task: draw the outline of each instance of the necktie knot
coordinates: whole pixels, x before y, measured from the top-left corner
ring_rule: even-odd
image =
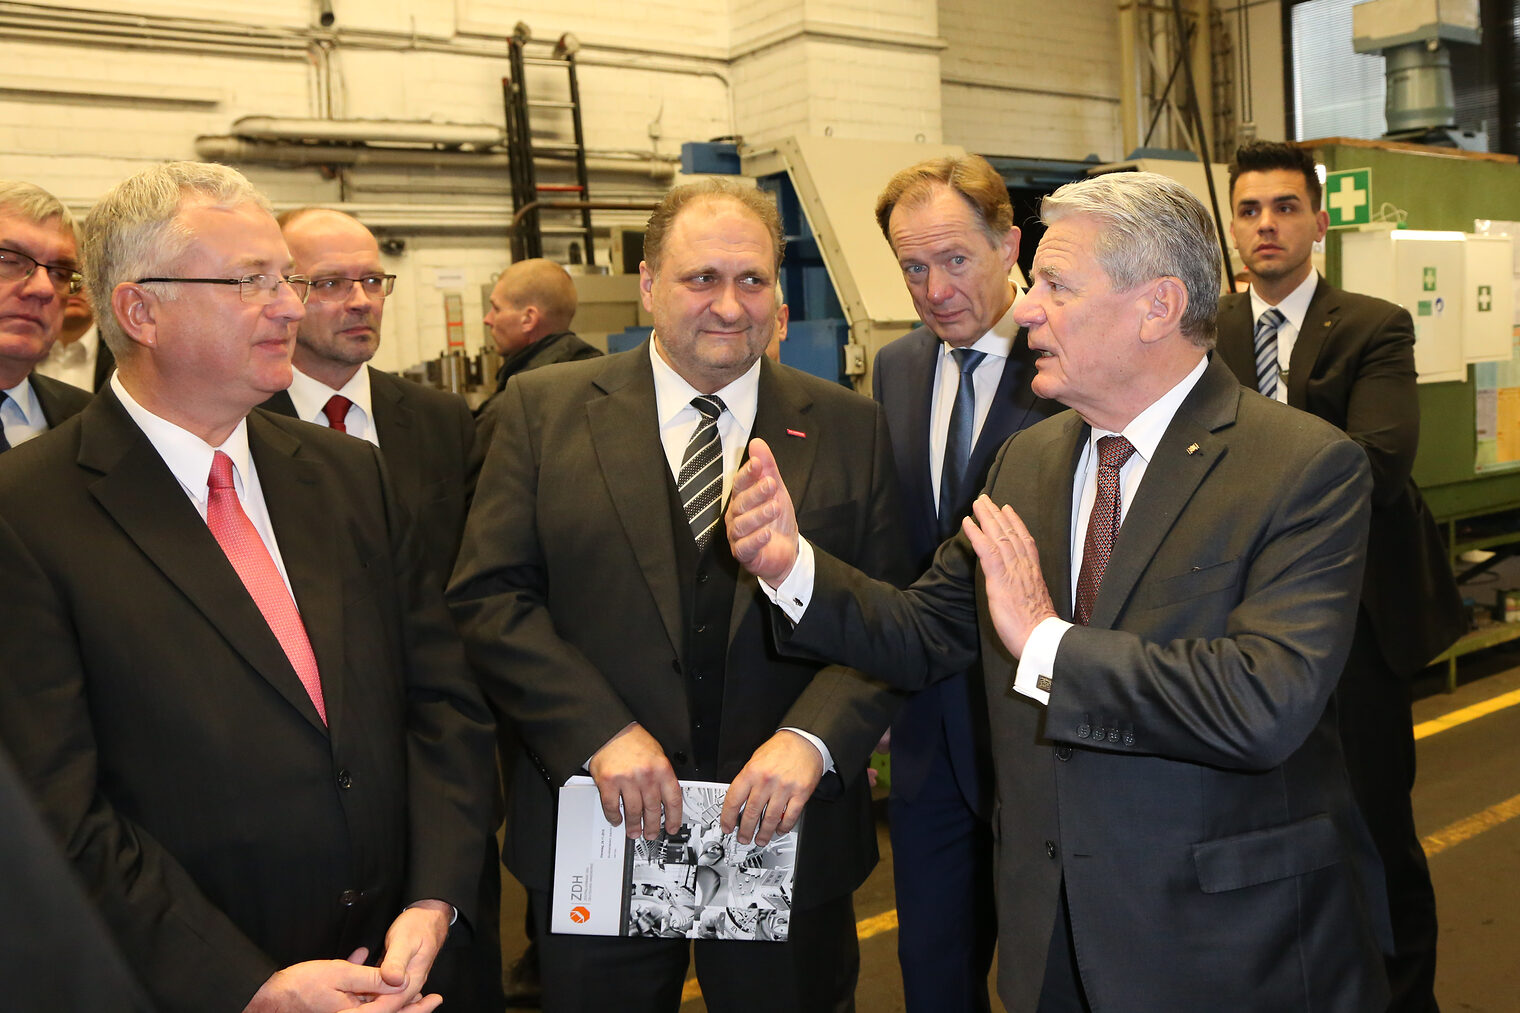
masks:
[[[1123,435],[1112,435],[1098,439],[1097,446],[1100,466],[1112,468],[1122,468],[1135,451],[1135,447]]]
[[[341,432],[346,432],[346,416],[353,402],[344,396],[335,394],[328,399],[322,410],[330,427]]]
[[[216,451],[213,456],[213,460],[208,478],[208,489],[212,492],[230,490],[234,488],[233,475],[233,466],[229,456],[221,451]]]
[[[955,358],[960,371],[963,377],[972,375],[988,353],[967,348],[955,348],[951,353]]]
[[[1257,338],[1264,337],[1267,333],[1277,331],[1286,320],[1285,316],[1277,307],[1270,307],[1261,314],[1257,321],[1254,333]]]
[[[727,407],[721,399],[713,395],[700,395],[692,399],[691,404],[704,418],[708,422],[715,421]]]

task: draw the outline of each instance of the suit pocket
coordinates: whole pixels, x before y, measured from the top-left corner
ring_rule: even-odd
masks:
[[[1204,893],[1220,893],[1306,874],[1339,863],[1343,858],[1340,839],[1334,824],[1327,814],[1319,814],[1297,822],[1196,844],[1191,849],[1200,886]]]
[[[1241,568],[1241,560],[1238,558],[1195,568],[1186,572],[1151,583],[1145,590],[1144,607],[1161,607],[1212,594],[1232,586],[1237,582]]]

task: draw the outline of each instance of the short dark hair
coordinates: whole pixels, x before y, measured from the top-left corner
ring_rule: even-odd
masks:
[[[1313,212],[1321,210],[1322,188],[1310,150],[1290,143],[1257,141],[1238,148],[1229,168],[1230,200],[1232,205],[1236,181],[1242,173],[1277,170],[1296,171],[1304,176],[1309,199]]]
[[[927,160],[901,170],[891,178],[877,198],[874,215],[884,236],[891,243],[889,224],[892,213],[898,204],[918,205],[929,200],[937,186],[946,186],[963,199],[975,214],[991,244],[996,245],[1013,226],[1013,213],[1005,180],[982,156],[972,154],[958,157],[947,157]]]
[[[680,213],[690,205],[706,202],[730,201],[746,209],[758,219],[772,239],[774,250],[773,270],[779,273],[785,246],[785,240],[781,218],[774,199],[770,194],[753,186],[742,185],[724,177],[714,176],[673,188],[659,203],[648,219],[645,231],[643,257],[652,274],[658,274],[666,236]]]

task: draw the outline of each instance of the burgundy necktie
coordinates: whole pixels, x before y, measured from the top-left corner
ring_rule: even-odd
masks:
[[[1116,435],[1101,438],[1097,445],[1099,460],[1095,497],[1085,538],[1082,563],[1077,586],[1074,614],[1074,622],[1084,626],[1089,622],[1097,595],[1121,524],[1120,497],[1120,470],[1136,449],[1125,437]]]
[[[341,395],[334,395],[326,402],[322,410],[328,421],[330,428],[346,434],[346,416],[349,409],[352,405],[352,401]]]
[[[232,462],[224,452],[216,451],[208,480],[207,524],[273,632],[325,724],[327,719],[317,664],[296,605],[267,548],[241,506],[234,487]]]

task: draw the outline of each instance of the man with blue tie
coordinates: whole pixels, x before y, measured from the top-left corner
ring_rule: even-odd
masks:
[[[959,528],[998,448],[1012,434],[1060,408],[1030,390],[1034,368],[1025,333],[1011,318],[1016,291],[1010,280],[1020,240],[1004,181],[985,159],[972,155],[924,161],[896,173],[877,199],[876,218],[897,259],[923,325],[881,349],[874,364],[873,391],[887,418],[912,553],[919,571],[927,569],[940,543]],[[988,1010],[987,980],[995,943],[991,816],[992,783],[986,708],[978,666],[914,695],[890,729],[892,774],[890,828],[900,929],[898,947],[908,1011]]]

